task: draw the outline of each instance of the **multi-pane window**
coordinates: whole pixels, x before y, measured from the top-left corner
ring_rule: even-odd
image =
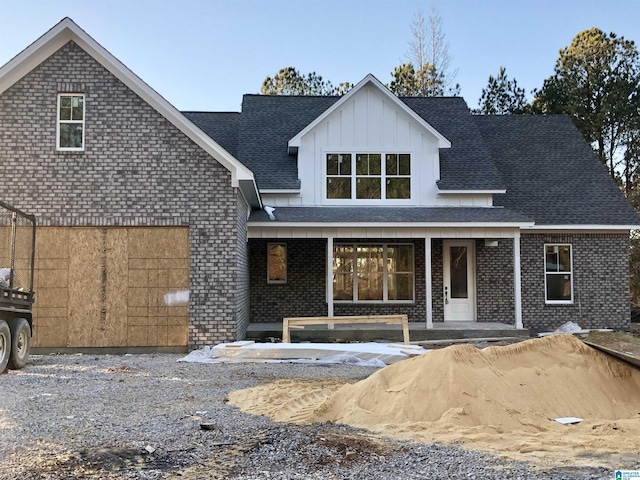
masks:
[[[287,279],[287,257],[286,244],[282,243],[269,243],[268,246],[267,271],[267,282],[281,284],[286,283]]]
[[[356,154],[356,199],[381,199],[381,154]]]
[[[414,301],[414,249],[412,244],[342,244],[334,246],[333,275],[333,301],[351,301],[355,302],[366,301],[382,302],[405,301]]]
[[[410,198],[410,154],[386,154],[386,198],[391,199],[406,199]]]
[[[327,198],[336,199],[347,199],[351,198],[352,192],[352,179],[351,154],[327,154]]]
[[[57,148],[60,150],[74,150],[78,151],[84,149],[84,94],[59,94],[58,99],[57,128]]]
[[[326,157],[326,199],[335,199],[370,200],[391,199],[411,199],[411,159],[410,154],[389,153],[329,153]],[[354,157],[356,162],[351,162]]]
[[[567,244],[545,244],[545,279],[546,303],[572,303],[572,258],[571,245]]]

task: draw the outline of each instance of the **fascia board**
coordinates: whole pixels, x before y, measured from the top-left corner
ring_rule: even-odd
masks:
[[[45,34],[15,57],[0,69],[0,93],[3,92],[64,45],[71,40],[75,42],[97,61],[138,95],[177,128],[231,172],[232,176],[232,186],[239,187],[239,180],[254,180],[253,173],[184,116],[178,110],[91,37],[69,18],[65,18]]]
[[[445,222],[380,222],[376,223],[344,222],[286,222],[277,221],[259,222],[249,222],[247,227],[272,228],[294,228],[299,227],[310,228],[343,228],[347,227],[352,228],[454,228],[458,227],[463,228],[529,228],[535,224],[532,222],[467,222],[463,223]]]
[[[623,230],[631,230],[640,229],[640,225],[614,225],[592,224],[579,224],[573,225],[569,224],[565,225],[550,225],[536,224],[533,226],[528,228],[529,231],[533,231],[546,230],[550,231],[573,230],[581,230],[604,231],[608,230],[612,231]]]
[[[495,189],[493,190],[439,190],[437,193],[440,195],[455,195],[476,194],[505,194],[507,189]]]
[[[291,195],[296,194],[300,194],[301,190],[299,189],[260,189],[260,193],[263,194],[287,194]]]
[[[405,111],[411,118],[436,137],[438,141],[438,148],[450,148],[452,143],[403,102],[370,73],[364,79],[354,86],[351,90],[338,100],[330,107],[291,139],[287,142],[290,154],[292,149],[300,147],[302,137],[318,125],[331,114],[338,109],[367,84],[372,84],[381,92],[393,103],[399,108]]]

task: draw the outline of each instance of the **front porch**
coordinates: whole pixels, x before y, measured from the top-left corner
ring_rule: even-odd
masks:
[[[479,335],[468,330],[515,331],[523,328],[522,319],[520,275],[520,230],[512,228],[399,228],[273,229],[250,232],[249,246],[251,323],[246,334],[248,338],[280,337],[282,317],[302,317],[388,315],[407,314],[417,339],[470,338]],[[344,336],[374,338],[379,326],[353,329],[357,335],[346,334],[349,329],[336,329]]]
[[[410,338],[412,342],[418,341],[509,337],[518,337],[525,338],[529,337],[529,330],[498,322],[438,322],[433,324],[431,328],[426,328],[425,322],[409,322]],[[400,325],[361,324],[357,325],[342,325],[336,324],[333,329],[329,329],[325,326],[308,326],[303,329],[291,329],[292,342],[340,342],[371,341],[402,342],[402,329]],[[265,341],[282,338],[282,321],[272,323],[250,323],[246,333],[246,340]]]

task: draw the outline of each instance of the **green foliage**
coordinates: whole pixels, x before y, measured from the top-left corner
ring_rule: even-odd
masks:
[[[261,93],[267,95],[311,95],[320,96],[343,95],[351,89],[353,85],[348,82],[341,83],[336,87],[330,81],[326,81],[314,71],[305,76],[293,67],[281,68],[274,77],[267,76],[263,82],[261,88]]]
[[[576,125],[614,177],[624,184],[628,182],[620,176],[625,174],[619,170],[634,131],[638,129],[638,117],[640,110],[640,62],[638,52],[633,42],[611,33],[607,35],[596,27],[579,33],[568,47],[561,49],[555,68],[554,75],[545,80],[542,89],[534,92],[533,110],[537,113],[564,113],[570,115]]]
[[[391,92],[398,96],[415,97],[426,97],[445,96],[444,77],[430,64],[425,64],[420,70],[416,71],[412,63],[408,62],[395,67],[391,75],[393,79],[389,85],[387,85]],[[458,84],[447,92],[450,96],[459,94],[460,88]]]
[[[489,76],[487,87],[483,89],[479,103],[479,108],[473,113],[486,114],[495,114],[502,115],[506,114],[523,113],[526,107],[525,90],[517,86],[517,81],[508,79],[505,68],[501,66],[497,77]]]

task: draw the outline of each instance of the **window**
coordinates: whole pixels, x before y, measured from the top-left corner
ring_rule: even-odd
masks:
[[[353,155],[349,153],[328,153],[326,157],[326,199],[335,199],[377,200],[382,199],[411,199],[411,180],[410,171],[411,167],[410,154],[388,153],[357,153]],[[355,156],[355,166],[352,160]]]
[[[412,244],[343,244],[334,246],[333,275],[333,301],[362,302],[410,302],[414,300],[414,249]]]
[[[545,279],[546,303],[572,303],[572,258],[571,245],[567,244],[545,244]]]
[[[287,279],[287,265],[286,244],[278,243],[269,243],[268,246],[267,273],[267,283],[280,284],[286,283]]]
[[[84,150],[84,94],[59,94],[58,99],[57,140],[57,149],[68,151],[80,151]]]

